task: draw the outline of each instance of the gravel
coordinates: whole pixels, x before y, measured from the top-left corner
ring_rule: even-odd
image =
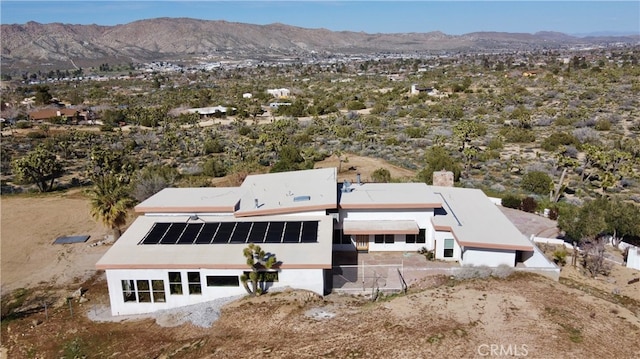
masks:
[[[244,295],[239,295],[230,297],[221,298],[210,301],[182,307],[163,310],[145,314],[133,315],[112,316],[110,310],[110,306],[95,306],[88,311],[87,315],[90,320],[98,322],[118,322],[130,320],[154,319],[158,325],[165,327],[172,327],[181,325],[189,322],[194,325],[199,327],[208,328],[219,318],[221,309],[225,305],[246,296]]]

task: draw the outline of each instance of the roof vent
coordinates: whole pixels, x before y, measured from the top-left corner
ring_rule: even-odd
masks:
[[[301,196],[295,196],[293,199],[294,202],[297,202],[310,201],[311,197],[308,195],[305,195]]]
[[[352,188],[351,187],[351,183],[347,180],[345,180],[342,185],[341,190],[344,193],[348,193],[352,191],[354,189]]]

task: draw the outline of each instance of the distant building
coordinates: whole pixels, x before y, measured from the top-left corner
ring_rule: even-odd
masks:
[[[282,88],[278,89],[267,89],[267,93],[277,98],[286,98],[290,96],[290,90],[285,88]]]
[[[187,113],[195,113],[199,114],[201,118],[212,117],[221,117],[226,115],[230,115],[235,114],[236,108],[229,108],[219,105],[219,106],[199,108],[194,108],[186,110]]]
[[[411,87],[410,94],[413,95],[417,95],[421,93],[425,93],[429,96],[436,97],[446,97],[446,94],[442,94],[441,92],[436,89],[432,87],[421,87],[414,83]]]

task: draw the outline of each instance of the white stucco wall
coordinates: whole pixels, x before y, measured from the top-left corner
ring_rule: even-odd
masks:
[[[450,261],[461,261],[461,248],[455,240],[451,232],[441,231],[436,231],[434,235],[435,239],[434,243],[430,249],[434,249],[433,247],[435,246],[435,258],[439,260]],[[444,257],[444,240],[448,238],[454,239],[453,257]]]
[[[148,313],[159,310],[179,307],[209,301],[214,299],[246,294],[245,290],[241,283],[236,287],[207,287],[206,276],[240,276],[244,270],[217,270],[203,269],[199,270],[193,269],[186,270],[144,269],[137,269],[133,270],[106,270],[112,316]],[[278,274],[278,281],[268,288],[289,287],[309,290],[322,295],[324,294],[324,280],[323,269],[283,269]],[[164,280],[166,302],[152,303],[124,302],[121,280]],[[182,295],[171,295],[169,289],[168,272],[181,272],[183,291]],[[200,272],[202,294],[188,294],[187,272]]]
[[[503,264],[513,267],[515,266],[515,250],[509,250],[487,249],[471,247],[465,247],[462,256],[461,264],[464,265],[483,266],[496,267]]]
[[[339,215],[339,222],[335,228],[342,228],[342,224],[345,219],[352,221],[381,221],[404,220],[414,220],[420,229],[425,229],[425,243],[406,243],[404,234],[398,234],[394,235],[394,244],[374,243],[374,235],[369,235],[369,251],[416,251],[424,247],[428,249],[433,249],[433,244],[434,238],[431,220],[433,213],[433,209],[413,210],[400,209],[396,210],[391,209],[379,210],[372,209],[368,210],[340,210]],[[353,246],[345,245],[334,245],[334,250],[355,250],[355,236],[352,237]]]
[[[628,254],[626,267],[635,269],[640,270],[640,248],[636,247],[630,247],[629,250]]]

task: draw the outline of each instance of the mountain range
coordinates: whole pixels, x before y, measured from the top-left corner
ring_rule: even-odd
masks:
[[[204,55],[223,58],[257,58],[298,57],[343,54],[450,52],[491,52],[557,48],[584,45],[595,45],[615,42],[637,44],[640,40],[640,36],[600,36],[578,37],[556,32],[520,33],[480,32],[457,35],[448,35],[441,32],[415,33],[370,33],[301,28],[278,23],[266,25],[258,25],[220,21],[201,20],[188,18],[156,18],[112,26],[61,24],[57,23],[43,24],[35,22],[23,24],[1,24],[1,60],[4,68],[15,69],[47,65],[55,68],[77,66],[93,66],[104,63],[134,63],[185,58]]]

